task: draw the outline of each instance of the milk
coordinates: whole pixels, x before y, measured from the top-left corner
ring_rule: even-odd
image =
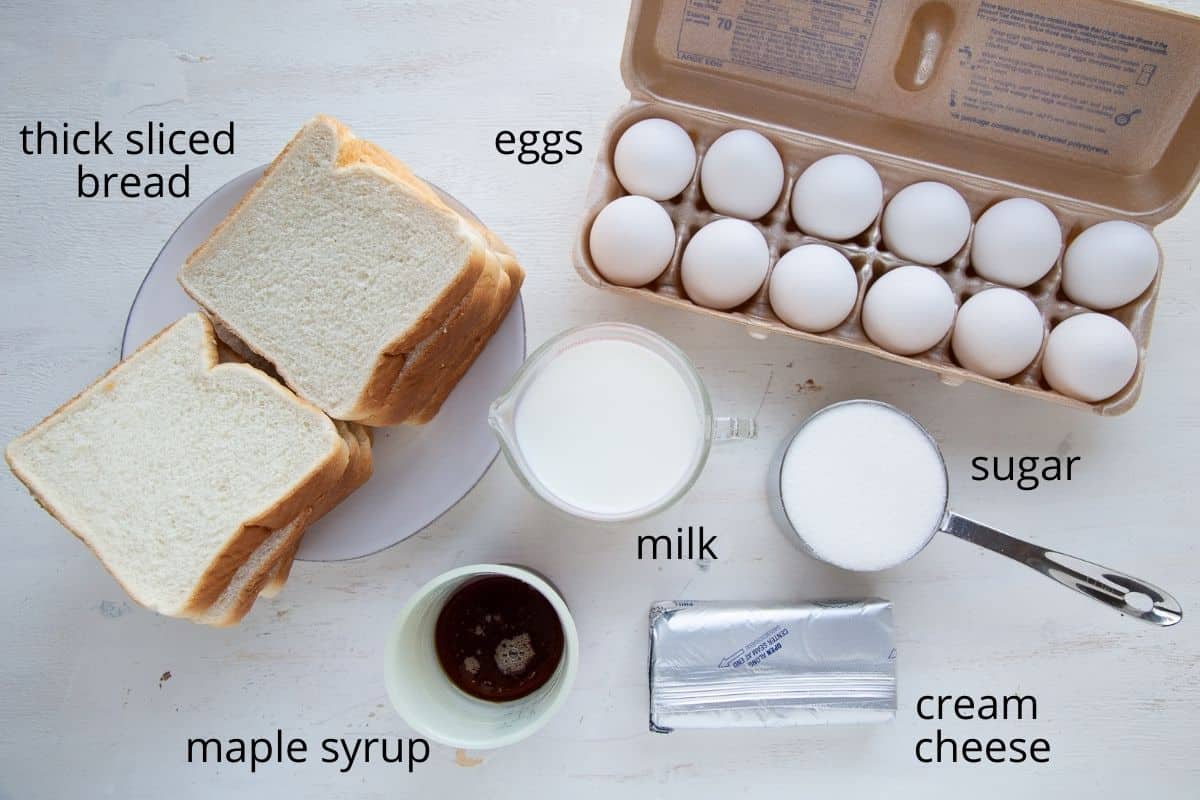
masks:
[[[548,492],[575,508],[600,516],[628,514],[655,505],[679,491],[693,475],[705,441],[704,418],[696,391],[675,366],[659,354],[635,342],[614,338],[588,340],[565,348],[538,370],[518,400],[514,421],[515,441],[531,472]]]
[[[811,418],[794,437],[783,457],[780,478],[780,498],[791,526],[818,558],[847,569],[865,571],[885,569],[906,561],[919,551],[939,528],[947,505],[947,479],[942,455],[923,429],[905,415],[888,406],[867,402],[853,402],[830,407]]]

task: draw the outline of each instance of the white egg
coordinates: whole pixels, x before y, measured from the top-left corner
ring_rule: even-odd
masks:
[[[681,277],[687,295],[697,304],[715,309],[728,309],[740,305],[752,297],[763,284],[769,268],[770,254],[768,245],[762,233],[751,223],[738,219],[724,218],[711,222],[696,232],[686,246],[681,262]]]
[[[876,344],[886,350],[901,355],[914,355],[927,351],[939,343],[950,330],[954,322],[957,305],[953,292],[945,280],[935,270],[925,267],[908,265],[891,270],[875,281],[865,297],[862,315],[863,326],[869,338]]]
[[[798,247],[790,251],[779,260],[772,271],[769,286],[769,298],[773,311],[790,327],[814,333],[824,332],[840,325],[854,308],[858,293],[858,281],[851,263],[840,251],[824,245],[813,244]]]
[[[1007,379],[1023,371],[1034,361],[1041,349],[1045,333],[1042,315],[1031,299],[1021,292],[1007,288],[993,288],[982,291],[966,300],[958,311],[952,341],[954,355],[962,366],[981,375],[998,380]]]
[[[615,200],[604,207],[593,222],[589,237],[590,254],[595,267],[606,279],[615,284],[632,287],[643,286],[660,276],[670,263],[675,249],[675,228],[670,216],[657,202],[645,197],[630,195]]]
[[[976,224],[970,259],[976,272],[987,280],[1019,288],[1031,285],[1045,276],[1055,264],[1062,249],[1062,230],[1059,222],[1050,209],[1041,203],[1027,198],[1011,198],[993,205],[980,218]]]
[[[882,208],[883,186],[879,175],[872,165],[860,157],[848,154],[837,154],[817,160],[803,172],[795,184],[791,200],[791,213],[796,225],[807,234],[836,241],[844,241],[860,235],[873,223]]]
[[[1068,297],[1081,305],[1100,310],[1109,310],[1131,303],[1150,286],[1158,272],[1159,250],[1153,235],[1143,228],[1126,221],[1115,220],[1101,223],[1085,230],[1068,247],[1064,260],[1062,286]]]
[[[691,138],[681,126],[669,120],[658,118],[652,118],[637,122],[626,130],[619,139],[614,154],[614,168],[621,185],[630,193],[649,197],[655,200],[664,201],[676,197],[685,189],[692,179],[697,159],[695,148]]]
[[[1137,345],[1131,332],[1121,323],[1112,317],[1097,313],[1083,313],[1067,319],[1053,329],[1048,338],[1042,364],[1043,373],[1050,386],[1058,392],[1086,402],[1099,402],[1112,396],[1128,384],[1136,371],[1139,357]]]
[[[962,249],[970,234],[971,216],[969,208],[963,197],[951,187],[938,182],[920,182],[904,188],[894,196],[885,209],[882,221],[882,230],[885,243],[890,250],[901,257],[918,263],[933,266],[947,262]]]
[[[711,145],[705,155],[701,167],[701,188],[706,201],[718,213],[747,220],[757,220],[769,212],[775,205],[781,194],[784,182],[784,167],[780,154],[769,140],[755,131],[740,129],[725,133]]]

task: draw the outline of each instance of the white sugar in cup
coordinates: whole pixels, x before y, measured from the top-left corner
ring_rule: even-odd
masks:
[[[510,745],[526,738],[545,725],[565,700],[573,684],[579,661],[579,642],[574,622],[563,598],[545,579],[526,569],[512,565],[482,564],[453,569],[429,581],[410,598],[396,620],[385,651],[385,680],[390,700],[405,722],[423,736],[449,746],[467,749],[490,749]],[[548,682],[526,697],[501,703],[474,698],[453,684],[439,663],[434,639],[437,620],[446,602],[463,585],[476,578],[499,575],[515,578],[533,587],[546,598],[557,614],[563,630],[564,645],[560,663]]]
[[[1038,546],[950,511],[948,503],[948,480],[945,462],[935,441],[915,420],[887,403],[869,400],[852,400],[832,405],[812,415],[782,447],[771,473],[768,492],[779,524],[813,557],[847,570],[869,572],[895,567],[917,555],[939,531],[1004,556],[1125,615],[1159,626],[1171,626],[1183,619],[1179,602],[1158,586],[1106,566]]]
[[[888,404],[867,400],[855,400],[832,405],[811,416],[784,445],[772,471],[771,492],[774,509],[781,526],[796,537],[802,548],[815,558],[851,571],[876,571],[894,567],[914,557],[940,529],[948,507],[948,483],[946,467],[937,444],[916,421]]]

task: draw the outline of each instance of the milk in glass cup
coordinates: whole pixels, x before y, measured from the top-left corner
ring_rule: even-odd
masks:
[[[529,358],[506,393],[492,405],[488,419],[512,468],[530,491],[556,508],[575,517],[602,522],[622,522],[646,518],[674,504],[690,489],[703,469],[713,441],[752,438],[756,429],[751,419],[713,417],[709,394],[690,360],[670,341],[639,326],[620,323],[600,323],[572,329],[551,339]]]

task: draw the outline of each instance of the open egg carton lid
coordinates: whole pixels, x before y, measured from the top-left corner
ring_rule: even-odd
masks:
[[[1181,210],[1200,178],[1200,18],[1130,0],[688,0],[633,0],[622,60],[622,75],[635,100],[651,100],[721,113],[822,140],[873,160],[902,160],[940,167],[967,185],[981,179],[1011,186],[1015,194],[1054,199],[1059,206],[1087,206],[1089,211],[1153,226]]]
[[[904,262],[882,242],[880,219],[851,242],[831,242],[806,235],[792,223],[788,206],[793,186],[804,168],[823,156],[846,151],[866,158],[881,173],[887,203],[901,187],[922,180],[944,181],[964,195],[974,220],[999,199],[1024,196],[1046,203],[1060,220],[1066,244],[1086,228],[1115,217],[1150,228],[1181,210],[1200,178],[1200,18],[1125,0],[851,0],[632,0],[621,71],[633,98],[611,120],[594,171],[574,262],[582,278],[594,286],[744,325],[755,339],[774,334],[842,346],[934,372],[948,385],[972,381],[1109,417],[1131,410],[1140,395],[1162,268],[1143,295],[1121,308],[1104,310],[1132,332],[1138,352],[1136,372],[1124,388],[1102,401],[1086,402],[1052,390],[1042,370],[1043,351],[1026,370],[1004,381],[988,378],[961,367],[952,353],[949,334],[933,349],[915,356],[896,355],[876,345],[865,334],[861,318],[864,296],[876,278]],[[762,132],[781,151],[787,176],[776,208],[755,223],[768,239],[772,264],[797,245],[822,242],[844,253],[858,274],[859,295],[853,312],[837,329],[817,334],[791,328],[773,313],[766,284],[745,304],[724,312],[692,303],[681,284],[681,254],[692,234],[719,215],[708,206],[695,178],[679,197],[662,203],[676,226],[676,252],[665,272],[649,285],[633,288],[612,284],[595,269],[587,242],[592,220],[607,203],[626,193],[612,170],[613,147],[626,127],[653,116],[680,123],[694,139],[700,161],[719,134],[741,126]],[[1062,252],[1047,276],[1021,291],[1037,305],[1048,330],[1086,309],[1062,291]],[[951,261],[936,267],[960,303],[993,285],[972,269],[969,242]]]

